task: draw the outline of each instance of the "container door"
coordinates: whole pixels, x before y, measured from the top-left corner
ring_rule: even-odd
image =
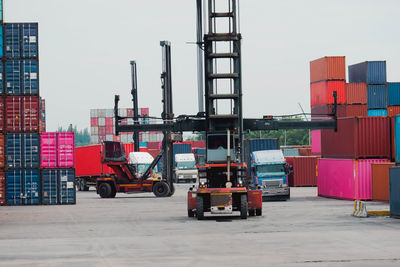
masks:
[[[59,187],[58,170],[56,169],[44,169],[42,172],[42,203],[44,204],[51,205],[58,204],[59,202],[59,191],[60,185]]]
[[[74,169],[60,169],[58,170],[59,174],[59,204],[75,204],[76,202],[75,179],[75,173]]]

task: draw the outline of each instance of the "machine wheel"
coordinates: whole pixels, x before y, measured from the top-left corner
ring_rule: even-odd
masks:
[[[248,213],[249,211],[249,218],[251,216],[255,216],[256,211],[253,209],[249,209]]]
[[[203,220],[204,218],[204,204],[203,197],[201,196],[197,196],[197,203],[196,207],[197,213],[197,219],[199,220]]]
[[[82,179],[78,178],[76,180],[76,187],[78,191],[81,191],[80,182],[81,184],[81,180]]]
[[[101,183],[99,187],[99,192],[98,192],[101,198],[110,198],[112,194],[112,189],[110,184],[108,183]]]
[[[262,216],[262,209],[260,208],[261,209],[256,209],[256,216]]]
[[[247,195],[243,194],[241,195],[240,210],[240,215],[241,219],[247,219],[248,211]]]
[[[111,192],[110,198],[115,198],[117,192],[116,192],[115,188],[112,188],[112,194]]]
[[[172,187],[170,187],[170,193],[168,195],[169,197],[173,195],[174,195],[175,191],[175,187],[172,183]]]
[[[89,191],[89,187],[87,185],[87,181],[85,179],[81,179],[80,185],[81,187],[81,191]]]
[[[157,183],[153,185],[153,192],[156,197],[167,197],[170,193],[170,189],[168,184],[164,182],[157,182]]]
[[[194,212],[192,210],[188,210],[188,217],[194,217]]]

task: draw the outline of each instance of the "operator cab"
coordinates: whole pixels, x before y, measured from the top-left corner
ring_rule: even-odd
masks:
[[[207,162],[210,163],[226,163],[227,161],[227,135],[226,133],[224,134],[209,134],[207,137]],[[234,139],[232,135],[230,135],[230,154],[231,162],[236,160],[235,159],[235,146]]]
[[[102,159],[103,163],[116,162],[127,162],[127,159],[124,147],[122,143],[118,142],[105,141],[103,146],[101,146],[105,149],[102,152]]]

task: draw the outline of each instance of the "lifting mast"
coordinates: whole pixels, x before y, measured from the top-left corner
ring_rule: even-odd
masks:
[[[130,63],[131,67],[132,85],[131,95],[132,94],[133,114],[134,124],[137,125],[139,124],[138,119],[139,115],[138,108],[138,103],[137,82],[137,72],[136,61],[131,61]],[[139,131],[134,131],[133,137],[134,143],[134,150],[135,152],[139,152]]]

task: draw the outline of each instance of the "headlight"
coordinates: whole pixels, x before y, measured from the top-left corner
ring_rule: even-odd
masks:
[[[197,175],[192,175],[192,178],[197,178]]]
[[[183,175],[179,175],[178,178],[182,179],[183,177]]]
[[[205,178],[201,179],[200,178],[200,183],[201,185],[205,185],[207,181],[207,179],[203,179]]]

